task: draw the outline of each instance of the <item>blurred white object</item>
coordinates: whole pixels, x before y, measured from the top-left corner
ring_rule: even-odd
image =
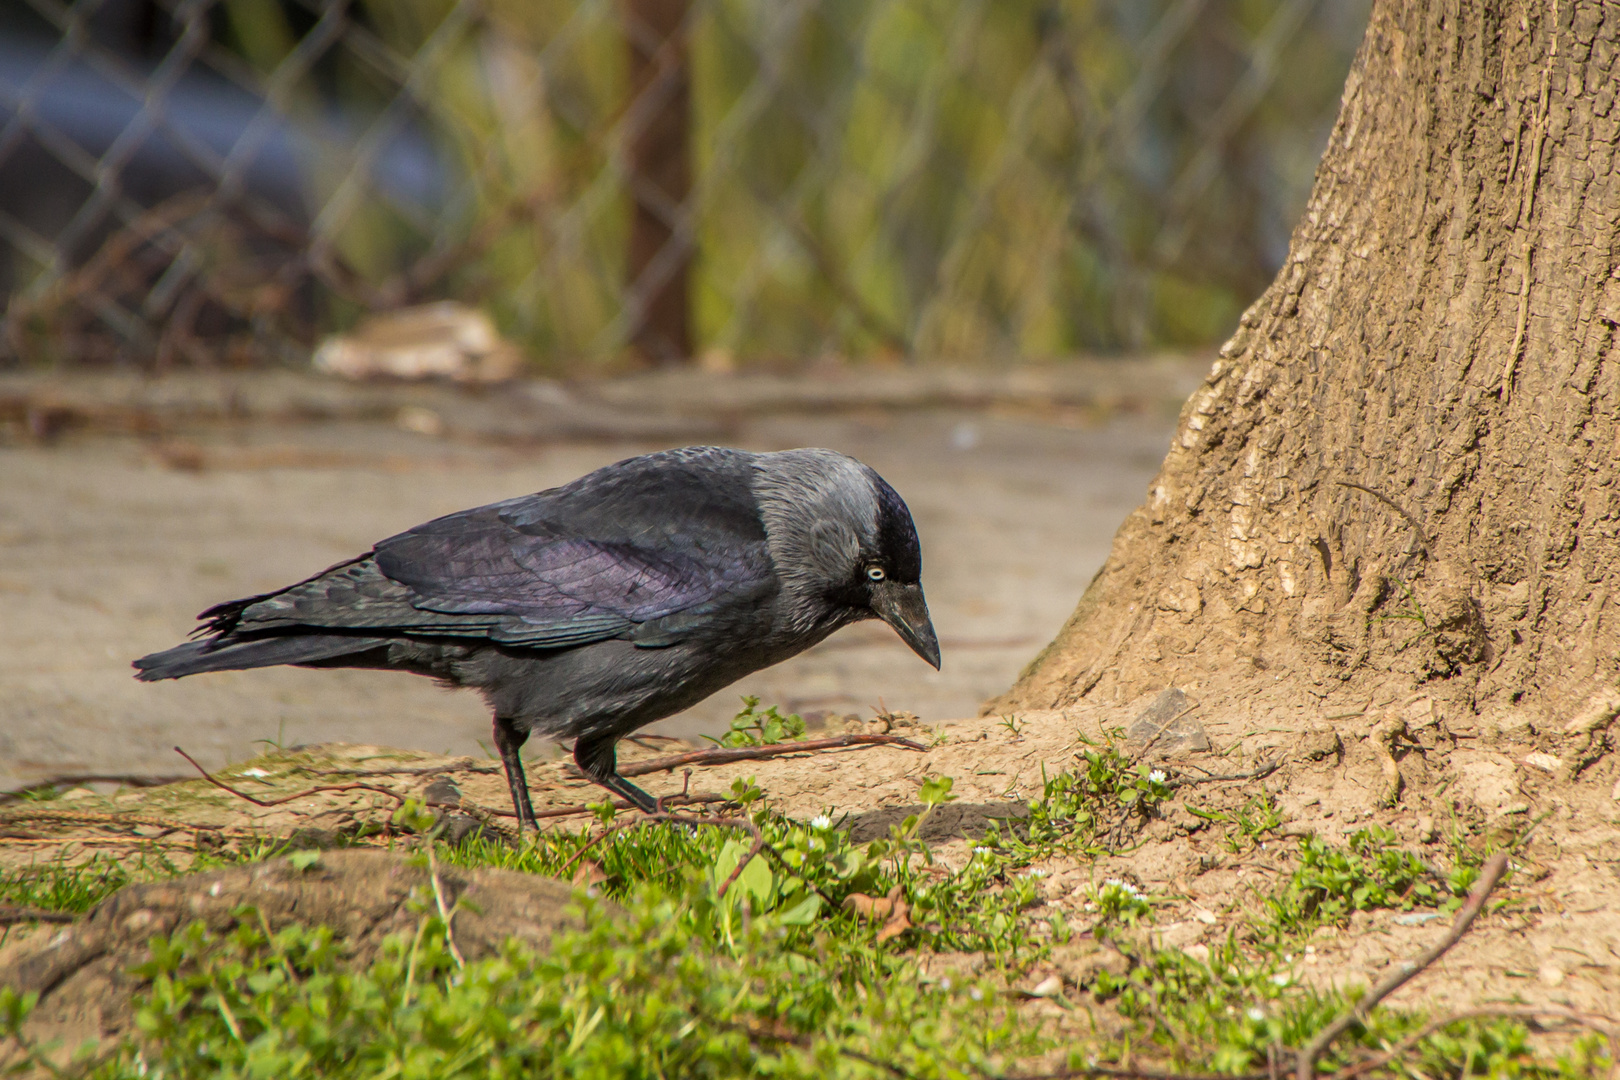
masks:
[[[369,316],[349,334],[329,336],[316,350],[311,363],[317,372],[355,380],[378,378],[413,380],[437,378],[470,383],[492,383],[514,378],[522,367],[522,357],[516,347],[502,339],[489,317],[483,312],[452,300]]]

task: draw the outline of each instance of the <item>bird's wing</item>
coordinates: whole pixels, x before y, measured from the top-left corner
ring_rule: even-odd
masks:
[[[755,602],[775,586],[774,571],[751,500],[729,475],[697,477],[705,483],[689,484],[691,470],[666,467],[649,475],[645,468],[601,482],[601,473],[573,485],[440,518],[379,543],[370,557],[336,567],[313,579],[239,609],[240,628],[270,630],[294,625],[474,637],[533,647],[559,647],[624,636],[648,646],[670,644],[702,625],[706,616],[731,602]]]

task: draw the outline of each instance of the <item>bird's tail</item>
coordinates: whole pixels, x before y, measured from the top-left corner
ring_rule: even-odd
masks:
[[[242,639],[218,637],[189,642],[164,651],[148,655],[133,662],[139,681],[158,681],[211,671],[244,669],[287,664],[305,664],[365,651],[386,644],[386,640],[339,634],[301,634]]]

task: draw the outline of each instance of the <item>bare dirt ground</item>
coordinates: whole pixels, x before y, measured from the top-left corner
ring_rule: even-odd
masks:
[[[1176,409],[1205,369],[1204,359],[1169,359],[974,373],[911,369],[779,378],[665,375],[571,388],[542,384],[478,394],[446,388],[356,385],[284,374],[227,377],[0,379],[0,671],[0,789],[65,773],[172,774],[186,769],[170,748],[178,743],[212,767],[256,753],[258,742],[348,741],[480,755],[490,722],[476,694],[445,692],[424,679],[390,673],[271,670],[223,673],[149,686],[131,679],[130,660],[181,641],[204,606],[292,583],[389,535],[441,514],[554,485],[636,452],[699,441],[764,449],[821,444],[856,455],[882,472],[910,502],[925,542],[925,587],[944,646],[944,671],[935,674],[881,625],[854,626],[801,657],[752,677],[654,730],[683,735],[722,728],[744,693],[808,714],[866,712],[880,702],[934,720],[975,714],[1057,630],[1104,557],[1117,523],[1139,502],[1168,442]]]

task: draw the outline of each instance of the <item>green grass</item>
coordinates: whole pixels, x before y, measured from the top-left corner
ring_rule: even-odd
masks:
[[[1053,999],[1071,1011],[1030,1012],[1009,991],[1058,950],[1081,943],[1063,916],[1042,904],[1037,864],[1061,856],[1084,859],[1111,846],[1124,825],[1151,815],[1174,793],[1164,777],[1136,767],[1107,747],[1082,754],[1077,769],[1047,778],[1026,818],[993,825],[955,869],[940,865],[919,837],[928,817],[953,797],[948,777],[922,786],[923,811],[867,844],[825,817],[802,823],[773,811],[757,785],[740,781],[732,792],[769,848],[720,893],[753,838],[749,830],[630,820],[550,833],[517,848],[475,838],[456,846],[432,843],[432,863],[572,877],[588,859],[595,884],[577,895],[589,929],[560,934],[543,956],[516,947],[461,966],[432,900],[420,904],[415,931],[390,939],[374,962],[354,968],[328,929],[294,926],[271,933],[247,908],[236,931],[215,939],[197,925],[152,942],[138,1005],[139,1035],[103,1059],[86,1059],[63,1073],[103,1078],[568,1076],[573,1077],[989,1077],[1128,1060],[1157,1067],[1238,1072],[1266,1068],[1268,1054],[1301,1046],[1353,1000],[1300,987],[1294,961],[1311,932],[1362,910],[1452,906],[1477,877],[1479,859],[1456,847],[1452,866],[1434,867],[1377,828],[1355,833],[1342,848],[1311,837],[1298,842],[1293,868],[1243,925],[1201,955],[1153,947],[1147,931],[1164,902],[1117,880],[1093,888],[1088,936],[1128,958],[1129,965],[1101,970]],[[1600,1075],[1607,1064],[1595,1039],[1576,1039],[1559,1059],[1531,1051],[1523,1022],[1479,1018],[1454,1024],[1418,1042],[1387,1075],[1553,1077]],[[173,865],[153,859],[51,865],[0,875],[3,902],[80,912],[123,881],[174,873]],[[1321,1065],[1333,1069],[1416,1032],[1425,1016],[1380,1008],[1342,1039]],[[899,891],[909,918],[866,918],[845,901]],[[15,1037],[31,1002],[0,989],[0,1034]],[[1258,836],[1276,807],[1267,799],[1230,817],[1237,834]],[[1089,1026],[1080,997],[1087,995],[1123,1018],[1124,1031]],[[431,834],[432,815],[407,805],[396,823]],[[274,852],[261,846],[212,860],[264,859]],[[610,898],[625,914],[609,919],[600,905]],[[952,964],[977,975],[941,977]]]

